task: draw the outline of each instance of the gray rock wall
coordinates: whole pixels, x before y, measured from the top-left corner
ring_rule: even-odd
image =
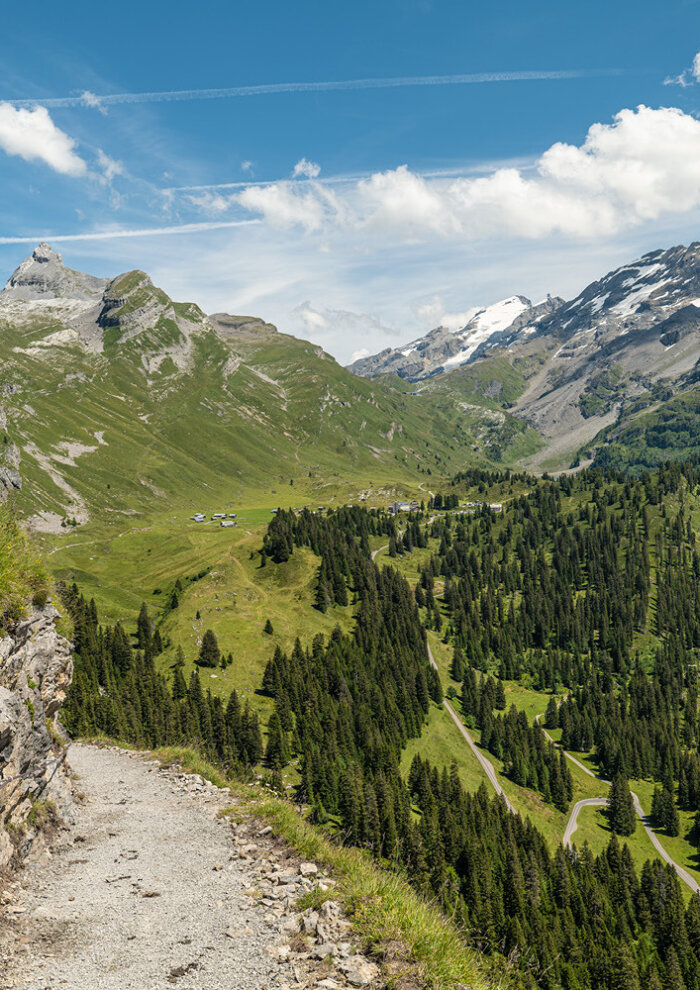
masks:
[[[71,788],[60,763],[56,762],[65,747],[58,739],[55,720],[72,679],[72,646],[56,632],[55,623],[58,613],[50,603],[16,624],[10,635],[0,638],[0,871],[16,864],[29,854],[41,830],[44,802],[51,800],[61,816],[70,814]],[[1,781],[26,774],[31,775],[3,785]]]

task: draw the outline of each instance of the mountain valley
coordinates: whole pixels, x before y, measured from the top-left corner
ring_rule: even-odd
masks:
[[[2,417],[0,596],[9,646],[23,611],[42,616],[50,593],[75,648],[73,682],[56,728],[77,739],[135,747],[229,787],[260,832],[265,821],[303,856],[321,859],[377,987],[396,978],[396,951],[415,986],[532,989],[545,985],[619,990],[618,974],[633,966],[647,986],[676,973],[692,988],[700,933],[697,725],[699,479],[695,398],[700,322],[699,245],[656,253],[600,279],[569,304],[553,298],[534,308],[521,296],[473,315],[461,338],[442,329],[401,361],[390,354],[373,377],[343,368],[326,352],[255,317],[204,313],[195,304],[174,302],[140,270],[101,280],[69,269],[44,243],[14,272],[0,298],[0,382]],[[304,964],[325,946],[299,915],[290,946]],[[30,671],[20,683],[27,724],[39,709],[41,684]],[[313,971],[345,988],[342,947],[331,945],[340,972]],[[300,908],[317,911],[326,892],[308,887]],[[82,747],[75,758],[98,768],[110,760]],[[616,920],[620,889],[628,906],[624,933]]]

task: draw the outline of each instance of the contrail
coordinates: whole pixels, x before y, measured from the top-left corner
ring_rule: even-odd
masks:
[[[216,221],[167,226],[155,228],[120,229],[108,230],[95,232],[63,235],[59,234],[43,234],[14,236],[0,236],[0,245],[25,244],[34,244],[44,241],[62,242],[103,240],[107,239],[155,236],[169,234],[182,234],[219,229],[232,228],[260,224],[258,219],[234,221]]]
[[[306,82],[289,82],[221,88],[147,92],[132,92],[98,95],[87,91],[78,96],[9,100],[3,101],[17,107],[29,107],[39,105],[47,107],[93,107],[97,109],[120,104],[130,104],[222,99],[292,93],[305,93],[454,85],[499,83],[504,82],[561,80],[602,77],[622,74],[620,69],[608,69],[594,70],[577,69],[571,70],[492,72],[463,74],[378,78],[365,78],[349,80]]]

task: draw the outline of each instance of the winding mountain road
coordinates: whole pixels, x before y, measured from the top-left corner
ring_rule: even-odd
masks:
[[[700,893],[700,884],[691,876],[689,872],[672,859],[661,843],[656,833],[653,829],[637,794],[631,791],[635,811],[645,831],[658,854],[668,865],[672,866],[681,880],[695,893]],[[566,846],[571,846],[571,837],[576,830],[578,816],[583,807],[592,806],[607,806],[607,797],[585,799],[576,803],[572,809],[561,843]],[[545,736],[554,746],[563,751],[566,758],[588,775],[598,780],[603,784],[610,786],[610,781],[591,770],[575,757],[560,746],[542,726]],[[538,715],[535,720],[539,725],[542,716]]]
[[[571,837],[578,827],[577,821],[579,813],[584,807],[597,806],[607,806],[607,798],[587,798],[577,802],[572,809],[562,840],[562,845],[567,846],[571,846]]]

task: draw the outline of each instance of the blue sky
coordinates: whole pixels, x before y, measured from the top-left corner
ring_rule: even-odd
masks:
[[[456,0],[378,0],[351,4],[259,2],[123,3],[102,14],[99,5],[73,1],[67,5],[39,3],[34,19],[14,18],[5,24],[0,82],[0,271],[7,277],[36,241],[46,236],[69,264],[104,276],[142,267],[175,298],[196,300],[208,311],[249,312],[320,343],[341,359],[408,340],[441,321],[457,327],[464,311],[514,293],[574,295],[588,280],[648,250],[697,238],[700,215],[700,62],[700,2],[561,2],[474,4]],[[409,80],[396,85],[334,83],[371,80]],[[240,95],[240,87],[261,87],[264,91]],[[280,84],[316,84],[311,90]]]

